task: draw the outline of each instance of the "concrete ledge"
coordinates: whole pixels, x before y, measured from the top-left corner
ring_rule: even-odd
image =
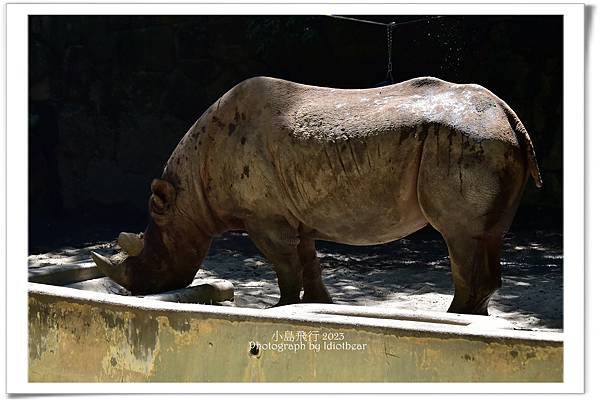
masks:
[[[38,268],[32,268],[28,269],[29,276],[28,281],[42,284],[63,285],[104,277],[104,275],[96,266],[92,261],[87,263],[56,265]]]
[[[255,382],[313,381],[319,382],[561,382],[563,375],[562,333],[517,331],[503,329],[486,317],[437,313],[404,312],[380,308],[333,305],[296,305],[262,310],[166,302],[147,298],[125,297],[29,283],[29,380],[33,382]],[[311,340],[310,335],[316,335],[316,341]]]
[[[211,304],[226,301],[232,301],[234,298],[234,290],[233,285],[230,281],[215,279],[197,279],[188,286],[184,288],[157,294],[143,296],[143,298],[170,302],[191,303]],[[132,295],[127,290],[110,279],[105,277],[78,282],[66,285],[65,287],[94,292],[98,293],[113,294],[124,296]]]
[[[129,291],[105,276],[92,261],[87,263],[75,264],[55,265],[29,269],[29,282],[61,286],[93,292],[126,296],[131,295]],[[227,301],[233,301],[234,297],[233,284],[226,280],[212,279],[195,279],[188,287],[162,293],[143,296],[147,298],[171,302],[212,304]]]

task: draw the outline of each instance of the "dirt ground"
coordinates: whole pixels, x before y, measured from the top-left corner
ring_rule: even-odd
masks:
[[[325,283],[335,303],[351,305],[367,305],[414,310],[446,311],[452,299],[453,289],[447,249],[440,235],[432,230],[423,230],[404,239],[380,246],[358,247],[322,242],[317,244]],[[512,232],[506,236],[502,261],[502,287],[492,298],[489,309],[491,315],[505,319],[516,329],[554,331],[561,331],[563,327],[563,272],[562,235],[554,232],[541,231]],[[215,240],[210,253],[197,274],[196,278],[219,278],[231,281],[235,289],[235,306],[251,308],[265,308],[277,303],[279,294],[275,275],[268,261],[258,252],[245,233],[230,233]],[[67,247],[29,257],[29,267],[40,267],[53,264],[82,263],[89,262],[89,250],[99,250],[107,255],[117,251],[115,242],[95,242],[76,248]]]

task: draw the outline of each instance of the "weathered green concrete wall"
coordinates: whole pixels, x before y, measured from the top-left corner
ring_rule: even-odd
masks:
[[[29,301],[29,380],[34,382],[260,382],[302,381],[407,382],[482,382],[561,382],[563,369],[563,350],[561,333],[537,333],[485,328],[486,319],[448,314],[406,315],[400,319],[389,313],[361,313],[361,308],[324,308],[299,306],[260,310],[171,303],[131,297],[122,297],[30,283]],[[269,343],[284,343],[279,334],[300,332],[343,333],[345,339],[336,343],[366,344],[363,350],[345,351],[304,349],[296,351],[251,350],[250,342]],[[345,315],[333,315],[337,309]],[[316,343],[324,343],[320,337]]]

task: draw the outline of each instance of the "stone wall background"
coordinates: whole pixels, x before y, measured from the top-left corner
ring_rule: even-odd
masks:
[[[387,60],[386,28],[320,16],[29,16],[29,64],[30,90],[29,131],[30,245],[51,234],[59,236],[87,227],[97,231],[130,225],[143,230],[150,180],[161,175],[162,167],[181,137],[208,106],[239,81],[257,75],[273,76],[307,84],[348,88],[373,87],[385,80]],[[393,43],[394,81],[429,75],[456,82],[473,82],[487,87],[509,103],[523,121],[533,139],[545,184],[540,192],[529,182],[515,225],[519,227],[562,227],[562,16],[456,16],[397,26]],[[414,16],[366,16],[372,20],[401,22],[418,18]]]

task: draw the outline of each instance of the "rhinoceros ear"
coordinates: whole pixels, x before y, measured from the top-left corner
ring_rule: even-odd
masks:
[[[172,184],[167,181],[159,179],[153,179],[151,186],[152,194],[150,198],[149,207],[150,212],[156,223],[160,225],[168,222],[174,201],[175,201],[176,191]]]

